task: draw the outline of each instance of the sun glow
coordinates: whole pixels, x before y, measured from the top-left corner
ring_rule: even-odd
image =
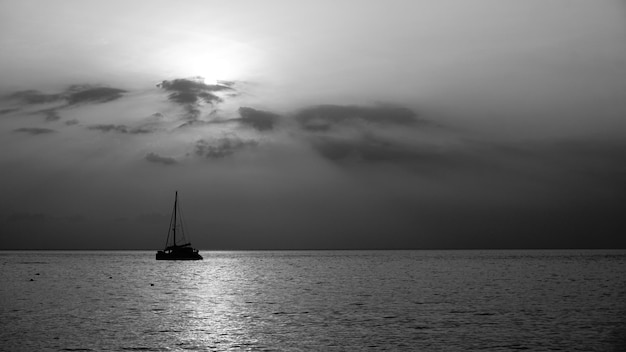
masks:
[[[204,56],[197,59],[195,59],[187,65],[188,69],[188,75],[199,76],[204,78],[204,82],[208,84],[214,84],[220,80],[232,80],[239,79],[241,74],[241,64],[235,60],[230,60],[226,58],[215,58]]]
[[[258,58],[258,55],[254,55],[251,47],[238,43],[227,41],[220,41],[214,40],[208,43],[206,41],[200,42],[179,44],[169,48],[159,59],[162,66],[167,68],[167,74],[173,77],[203,77],[206,84],[213,84],[220,80],[224,80],[228,81],[245,79],[252,62],[252,58]]]

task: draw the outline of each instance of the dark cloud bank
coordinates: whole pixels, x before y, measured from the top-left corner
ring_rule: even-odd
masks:
[[[58,112],[64,108],[74,107],[82,104],[101,103],[107,103],[122,98],[127,91],[123,89],[99,86],[87,84],[75,84],[68,87],[62,92],[49,94],[33,89],[17,91],[4,96],[1,100],[17,106],[1,110],[0,115],[12,113],[21,111],[25,107],[39,106],[43,105],[55,107],[38,110],[36,114],[43,114],[45,122],[54,122],[62,119],[62,115]],[[15,131],[37,134],[45,133],[46,129],[36,128],[20,128]]]
[[[274,129],[277,123],[279,123],[281,117],[277,114],[265,111],[255,109],[248,107],[241,107],[238,111],[241,118],[237,118],[230,120],[232,121],[239,122],[245,125],[247,125],[259,131],[270,131]]]
[[[105,124],[100,124],[86,127],[90,130],[94,130],[104,132],[114,132],[126,134],[145,134],[154,132],[154,130],[146,128],[138,127],[132,128],[125,125]]]
[[[259,143],[254,140],[246,140],[233,135],[227,135],[211,142],[202,139],[196,142],[195,146],[194,153],[199,156],[210,159],[215,159],[224,158],[232,155],[239,151],[240,151],[257,146]]]
[[[203,102],[211,104],[215,104],[222,101],[222,99],[214,93],[227,90],[233,90],[229,86],[216,84],[217,85],[210,85],[201,81],[201,77],[194,79],[184,79],[164,80],[156,86],[170,92],[168,99],[173,102],[180,104],[195,104]]]
[[[122,89],[105,87],[101,87],[89,85],[72,85],[64,91],[60,93],[48,94],[43,93],[37,90],[25,90],[12,93],[5,97],[5,99],[17,101],[26,104],[40,104],[60,102],[65,102],[69,105],[74,105],[84,103],[102,103],[107,102],[121,98],[126,91]]]
[[[146,155],[145,159],[150,162],[155,163],[157,163],[167,165],[172,165],[177,163],[176,159],[169,157],[162,156],[156,153],[151,152]]]
[[[186,113],[185,117],[189,124],[198,121],[201,113],[201,105],[206,104],[213,106],[224,100],[218,95],[219,92],[230,91],[233,89],[227,84],[218,84],[212,85],[204,83],[202,76],[189,79],[184,79],[164,80],[156,86],[162,89],[169,93],[168,100],[174,103],[184,106]]]
[[[352,106],[328,105],[320,105],[303,109],[296,114],[295,118],[304,129],[312,131],[327,131],[338,125],[359,121],[381,125],[414,125],[417,121],[417,115],[409,109],[403,107],[389,106],[378,106],[374,107]]]
[[[20,132],[29,134],[33,135],[37,135],[53,133],[55,132],[55,130],[47,128],[42,128],[36,127],[28,128],[24,127],[26,128],[21,128],[15,129],[15,132]]]

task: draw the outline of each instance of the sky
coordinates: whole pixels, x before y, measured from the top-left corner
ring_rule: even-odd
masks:
[[[159,249],[164,247],[175,190],[179,195],[190,242],[199,249],[333,249],[626,248],[626,220],[622,209],[626,199],[626,5],[622,1],[545,0],[409,1],[181,1],[0,1],[0,249]]]

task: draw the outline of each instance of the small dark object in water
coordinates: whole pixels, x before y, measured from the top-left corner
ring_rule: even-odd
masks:
[[[40,275],[40,273],[36,273],[35,275]]]
[[[155,285],[151,283],[150,286],[154,286]]]
[[[31,278],[29,281],[33,281],[35,280]]]

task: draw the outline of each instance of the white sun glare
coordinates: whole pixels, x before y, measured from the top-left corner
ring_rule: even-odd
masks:
[[[220,80],[237,80],[244,79],[254,57],[251,48],[243,44],[222,40],[214,40],[210,42],[202,41],[180,43],[169,48],[163,54],[159,60],[169,75],[179,77],[195,77],[199,76],[204,77],[206,84],[212,84]]]

